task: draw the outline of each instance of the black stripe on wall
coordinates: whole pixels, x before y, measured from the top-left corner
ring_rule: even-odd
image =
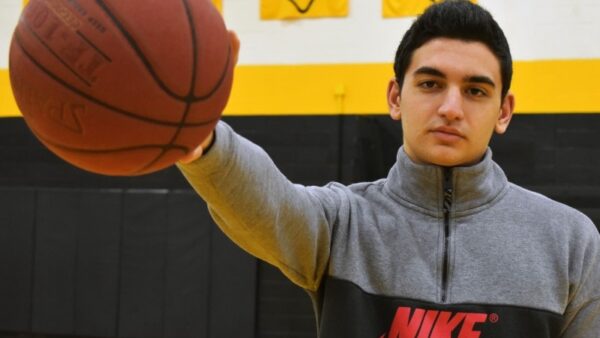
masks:
[[[265,148],[283,172],[293,181],[305,184],[322,184],[334,180],[346,183],[379,179],[385,175],[394,162],[397,151],[402,142],[401,126],[386,116],[304,116],[278,117],[229,117],[225,118],[238,132]],[[596,137],[600,132],[600,114],[583,115],[569,114],[565,115],[516,115],[506,135],[494,137],[491,145],[495,159],[503,168],[511,181],[579,209],[600,225],[600,143]],[[66,164],[43,148],[31,135],[21,118],[3,118],[0,123],[0,187],[10,187],[16,194],[0,200],[4,208],[14,199],[25,204],[11,210],[22,226],[4,228],[14,237],[22,241],[23,246],[16,247],[6,240],[2,248],[19,252],[19,260],[12,260],[1,254],[2,266],[12,266],[15,274],[2,277],[6,284],[11,280],[32,278],[37,269],[23,269],[39,254],[31,253],[32,239],[46,234],[44,229],[36,229],[31,203],[48,203],[52,201],[30,195],[31,191],[41,188],[98,189],[112,188],[125,189],[190,189],[175,167],[154,174],[131,178],[105,177],[87,173]],[[288,337],[315,337],[314,322],[308,297],[286,280],[278,271],[263,263],[259,263],[257,289],[251,294],[256,296],[256,312],[240,319],[243,323],[254,322],[257,337],[281,338]],[[30,324],[31,319],[26,316],[36,304],[13,302],[12,312],[0,307],[0,330],[19,331]],[[189,311],[200,314],[210,310],[194,308],[198,303],[181,296],[162,302],[169,311],[150,316],[171,323],[166,319],[178,317],[177,304],[184,304]],[[32,288],[12,283],[0,291],[26,298],[33,295],[39,286]],[[216,312],[225,314],[230,307],[235,305],[235,299],[221,302],[211,299],[208,304],[218,304]],[[229,322],[213,317],[210,327],[232,327]],[[74,248],[68,244],[60,249],[87,255],[81,244]],[[164,241],[157,244],[160,250],[181,250]],[[178,332],[178,327],[161,324],[163,332]],[[77,296],[75,303],[89,304],[84,293]],[[175,292],[180,286],[163,282],[161,286]],[[211,253],[223,259],[230,257],[228,251]],[[62,321],[72,317],[73,310],[64,310]],[[86,318],[80,315],[70,320],[75,323]],[[208,271],[224,273],[217,265]],[[254,273],[251,269],[239,274],[243,276]],[[105,306],[112,301],[110,297],[105,297]],[[166,231],[157,224],[156,232]],[[6,215],[0,215],[0,221],[6,222]],[[118,327],[125,329],[128,324],[119,323]],[[203,322],[192,324],[198,329]],[[83,279],[74,274],[74,281]],[[160,217],[170,219],[175,216],[170,215]],[[132,334],[143,333],[127,329]],[[62,325],[72,325],[67,320]],[[47,311],[42,307],[35,311]],[[83,200],[72,203],[87,203]],[[223,238],[223,243],[232,244]],[[237,296],[248,297],[248,293]],[[181,275],[181,281],[188,277]]]
[[[152,190],[33,188],[0,188],[0,200],[2,208],[0,215],[0,289],[0,337],[38,338],[51,337],[211,338],[224,337],[254,338],[255,320],[256,260],[237,248],[218,231],[209,216],[206,206],[192,191]]]

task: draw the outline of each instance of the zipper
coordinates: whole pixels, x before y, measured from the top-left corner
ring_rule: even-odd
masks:
[[[452,206],[453,198],[452,169],[450,168],[443,168],[443,206],[444,228],[443,258],[442,277],[442,290],[441,299],[442,303],[446,303],[447,295],[448,281],[449,267],[448,256],[450,236],[450,214]]]

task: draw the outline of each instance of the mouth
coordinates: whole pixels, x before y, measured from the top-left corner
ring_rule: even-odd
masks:
[[[457,129],[452,127],[446,126],[441,126],[430,130],[431,133],[437,138],[444,142],[455,142],[459,140],[465,139],[464,134]]]

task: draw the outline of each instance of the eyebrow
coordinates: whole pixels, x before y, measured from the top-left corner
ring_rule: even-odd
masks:
[[[492,79],[486,76],[469,76],[471,77],[466,77],[466,82],[473,83],[478,83],[487,84],[495,88],[496,86]]]
[[[481,75],[476,75],[472,76],[466,76],[464,79],[465,82],[472,83],[478,83],[487,84],[495,88],[497,86],[492,79],[487,76]],[[416,75],[422,74],[423,75],[429,75],[438,77],[446,79],[447,77],[445,74],[439,70],[432,67],[424,66],[417,69],[414,73]]]
[[[423,75],[430,75],[443,78],[446,78],[446,75],[437,69],[432,67],[424,66],[419,68],[413,73],[416,75],[422,74]]]

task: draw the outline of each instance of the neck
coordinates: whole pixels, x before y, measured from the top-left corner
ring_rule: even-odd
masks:
[[[444,179],[450,175],[454,196],[454,211],[464,211],[471,210],[488,203],[501,193],[508,185],[505,175],[498,165],[491,160],[492,153],[488,150],[476,163],[466,166],[456,166],[448,167],[432,164],[424,164],[415,162],[401,149],[398,153],[398,158],[397,162],[390,172],[386,184],[390,192],[401,200],[424,209],[429,213],[436,216],[440,216],[444,186]]]

